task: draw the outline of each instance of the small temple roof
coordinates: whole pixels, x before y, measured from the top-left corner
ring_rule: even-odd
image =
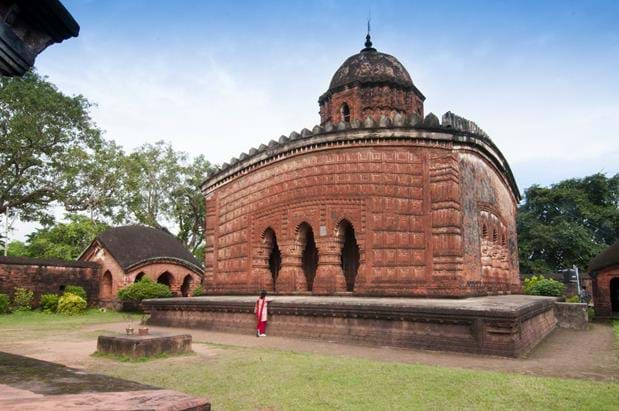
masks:
[[[588,267],[588,272],[592,272],[601,270],[610,266],[619,265],[619,239],[615,243],[610,246],[600,253],[589,262]]]
[[[349,57],[337,70],[333,76],[327,92],[322,95],[319,99],[321,101],[329,95],[348,86],[352,86],[356,84],[388,84],[407,89],[413,89],[422,99],[426,99],[423,95],[415,86],[408,71],[398,59],[391,55],[377,51],[373,46],[368,32],[366,39],[365,47],[358,53]]]
[[[173,260],[197,270],[202,273],[202,269],[198,261],[173,234],[162,230],[140,225],[128,225],[109,229],[98,235],[96,239],[107,249],[125,271],[129,270],[136,266],[149,261],[160,260]]]

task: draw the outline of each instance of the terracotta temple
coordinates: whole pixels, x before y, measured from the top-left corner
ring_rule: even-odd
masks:
[[[424,97],[405,68],[395,57],[375,50],[368,35],[365,48],[345,61],[336,71],[327,91],[319,99],[321,125],[285,136],[242,154],[208,175],[202,187],[206,200],[206,244],[204,286],[209,294],[255,294],[262,288],[281,294],[351,294],[363,296],[460,297],[511,293],[520,290],[515,216],[520,194],[506,159],[488,136],[473,122],[447,111],[440,120],[432,113],[424,116]]]
[[[195,288],[202,282],[203,271],[199,263],[194,257],[175,236],[163,230],[139,225],[130,225],[110,228],[98,235],[77,260],[98,264],[100,276],[98,302],[102,305],[114,305],[118,303],[117,294],[122,287],[136,282],[145,277],[157,282],[169,286],[173,294],[177,296],[190,296]]]

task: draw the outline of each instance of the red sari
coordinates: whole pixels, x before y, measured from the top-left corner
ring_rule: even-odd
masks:
[[[257,334],[260,335],[265,334],[266,327],[267,323],[267,302],[266,298],[259,298],[256,303],[254,311],[256,315],[257,325]]]

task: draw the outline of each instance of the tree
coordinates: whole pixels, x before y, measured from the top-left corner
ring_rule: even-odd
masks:
[[[173,193],[182,187],[182,178],[183,168],[181,164],[187,157],[181,153],[176,153],[169,144],[160,141],[154,144],[146,144],[140,147],[128,156],[125,163],[126,169],[126,176],[124,180],[124,203],[126,208],[127,218],[152,227],[163,228],[171,222],[172,211],[174,207],[174,198]]]
[[[583,271],[590,259],[619,238],[619,173],[609,178],[600,173],[580,179],[565,180],[548,188],[535,185],[526,190],[524,203],[519,209],[517,221],[520,261],[520,268],[523,273],[549,273],[576,265]]]
[[[125,158],[126,175],[123,181],[123,201],[125,219],[157,228],[163,228],[173,232],[178,232],[177,236],[191,252],[200,257],[204,239],[204,222],[205,214],[204,199],[199,187],[211,166],[202,154],[190,162],[187,153],[175,151],[170,145],[160,141],[154,144],[145,144]]]
[[[177,223],[179,231],[177,236],[200,261],[203,261],[204,255],[205,202],[200,186],[204,180],[210,168],[210,164],[202,154],[195,158],[191,164],[184,167],[183,185],[171,194],[175,197],[173,214],[174,212],[174,218]]]
[[[6,214],[8,209],[17,213],[22,221],[33,221],[50,222],[49,205],[56,201],[64,202],[71,198],[71,185],[67,179],[66,168],[68,164],[75,164],[75,158],[70,157],[77,151],[90,152],[99,145],[101,140],[100,133],[89,116],[90,103],[83,96],[66,96],[44,78],[33,72],[29,72],[22,78],[0,77],[0,214]]]
[[[25,244],[18,241],[14,241],[9,244],[9,255],[19,255],[36,258],[54,258],[66,260],[75,260],[90,244],[98,234],[108,228],[106,224],[92,220],[85,216],[73,214],[66,217],[67,223],[60,223],[45,226],[29,235]]]
[[[73,148],[69,154],[69,161],[63,169],[64,179],[67,183],[67,194],[62,200],[67,211],[72,212],[86,211],[92,221],[103,219],[116,223],[122,223],[124,218],[121,195],[121,183],[125,176],[125,166],[126,158],[122,148],[113,141],[103,140],[89,152],[80,147]]]

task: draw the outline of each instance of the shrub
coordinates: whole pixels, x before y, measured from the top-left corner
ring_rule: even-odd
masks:
[[[591,321],[593,320],[595,316],[595,312],[594,308],[590,307],[588,307],[587,310],[588,316],[588,320]],[[619,334],[616,336],[618,336],[619,339]],[[618,338],[618,342],[619,342],[619,340]]]
[[[0,314],[10,313],[10,300],[8,295],[6,294],[0,294]]]
[[[527,293],[531,295],[548,296],[552,296],[559,297],[564,295],[565,289],[565,285],[558,281],[551,279],[541,279],[537,281],[529,288]]]
[[[79,314],[85,311],[87,307],[86,301],[81,297],[77,295],[70,293],[65,293],[59,298],[57,311],[62,314],[71,315]]]
[[[65,293],[70,293],[79,296],[87,302],[88,301],[86,292],[84,288],[80,286],[72,285],[67,285],[64,290]]]
[[[40,299],[40,307],[42,311],[51,313],[55,313],[57,310],[59,300],[59,296],[55,294],[43,294]]]
[[[580,303],[580,297],[576,295],[574,295],[566,298],[566,302],[571,303]]]
[[[172,293],[169,287],[163,284],[156,283],[148,278],[142,278],[139,282],[131,284],[118,291],[118,298],[124,302],[140,303],[143,299],[154,298],[172,297]]]
[[[204,290],[202,286],[203,285],[199,285],[199,286],[195,288],[192,294],[195,297],[204,295]]]
[[[23,288],[18,287],[14,289],[13,304],[16,311],[27,311],[31,310],[31,305],[34,295],[33,291]]]

